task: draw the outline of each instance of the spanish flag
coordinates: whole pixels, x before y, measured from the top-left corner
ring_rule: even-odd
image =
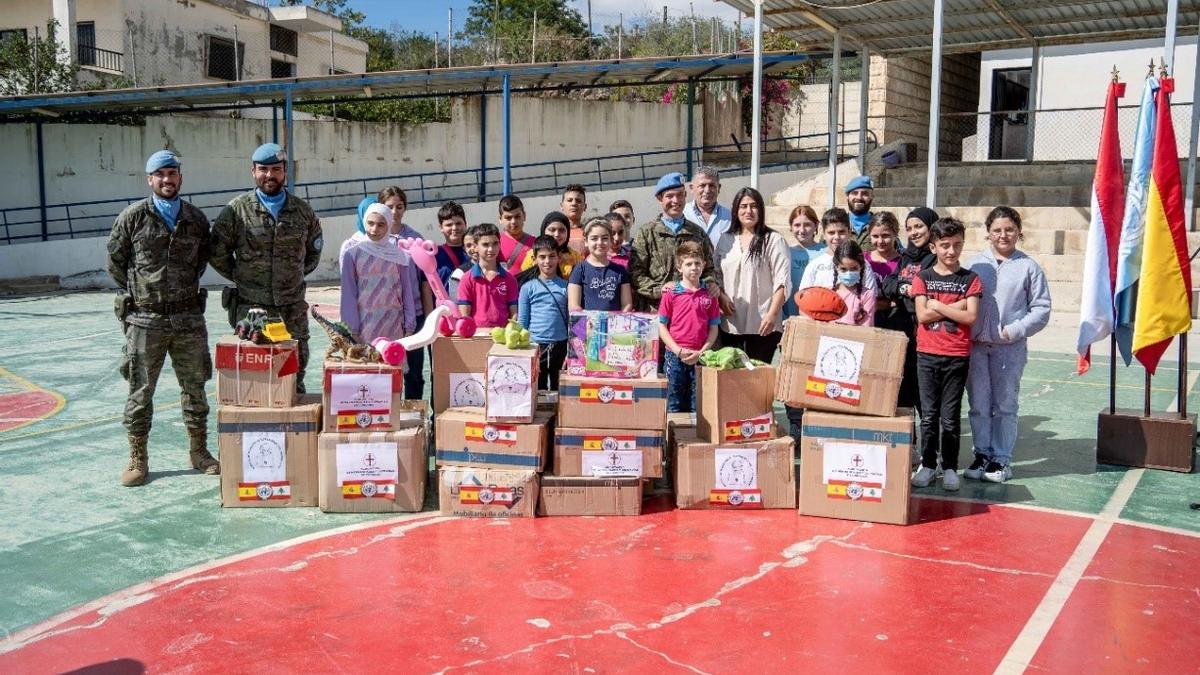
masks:
[[[1149,194],[1146,212],[1145,239],[1134,326],[1133,353],[1150,374],[1154,374],[1160,359],[1174,337],[1190,330],[1192,286],[1185,228],[1184,205],[1176,141],[1170,110],[1170,94],[1174,88],[1174,79],[1162,78],[1157,94],[1156,109],[1157,123]]]
[[[750,509],[764,509],[761,490],[741,490],[719,489],[714,488],[710,491],[709,500],[709,506]]]
[[[585,382],[580,385],[579,403],[593,403],[623,405],[632,405],[634,401],[632,385],[620,384],[610,384],[594,382]]]
[[[473,422],[467,422],[464,427],[464,441],[471,442],[493,443],[501,445],[514,446],[517,442],[517,428],[513,425],[488,424]]]
[[[637,437],[632,435],[602,436],[590,436],[584,435],[583,440],[582,449],[592,451],[633,450],[637,450]]]
[[[724,441],[736,441],[769,439],[771,435],[772,414],[768,414],[743,420],[734,420],[725,422]]]

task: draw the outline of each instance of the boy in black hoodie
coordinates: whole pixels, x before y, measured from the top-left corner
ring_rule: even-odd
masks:
[[[881,292],[882,296],[896,303],[882,323],[877,320],[876,327],[902,331],[908,336],[908,342],[904,370],[898,397],[898,406],[916,408],[918,399],[916,368],[915,313],[915,302],[909,293],[913,278],[919,273],[935,264],[936,257],[929,247],[929,227],[940,218],[934,210],[924,207],[918,207],[909,213],[904,223],[909,242],[900,254],[900,262],[896,272],[882,281]]]

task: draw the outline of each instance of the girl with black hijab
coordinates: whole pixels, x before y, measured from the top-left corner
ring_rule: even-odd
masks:
[[[912,281],[919,272],[930,267],[937,261],[929,246],[929,227],[940,218],[934,210],[924,207],[918,207],[910,212],[905,220],[904,225],[909,241],[901,252],[897,271],[882,281],[881,295],[895,303],[885,322],[876,326],[904,332],[909,337],[904,370],[898,397],[898,406],[914,408],[919,404],[916,372],[915,311],[915,302],[910,293]]]

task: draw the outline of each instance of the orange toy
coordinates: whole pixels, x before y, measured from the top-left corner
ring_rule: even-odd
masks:
[[[830,322],[841,318],[847,311],[846,304],[836,292],[830,289],[822,287],[811,287],[796,292],[794,298],[799,310],[809,317],[817,321]]]

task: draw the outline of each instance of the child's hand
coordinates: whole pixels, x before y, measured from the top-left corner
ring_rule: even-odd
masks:
[[[694,365],[697,363],[701,353],[699,350],[681,350],[681,360],[688,365]]]
[[[855,323],[861,324],[865,319],[867,315],[866,308],[860,307],[857,311],[855,315]]]
[[[907,297],[911,297],[911,284],[904,284],[899,287],[899,291],[902,295]]]

